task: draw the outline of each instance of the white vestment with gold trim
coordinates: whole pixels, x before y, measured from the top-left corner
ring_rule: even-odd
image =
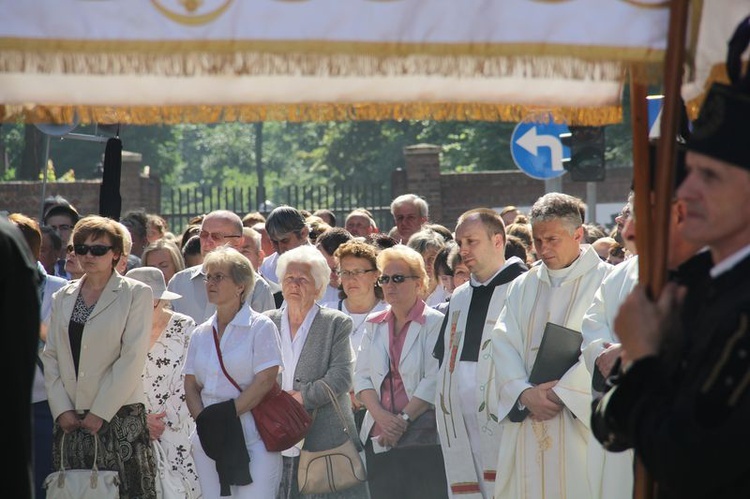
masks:
[[[591,495],[587,473],[587,447],[591,434],[589,428],[591,408],[591,379],[584,363],[580,360],[563,375],[554,390],[566,407],[549,421],[536,422],[527,417],[521,422],[513,423],[506,417],[517,405],[519,397],[524,390],[533,387],[528,382],[547,321],[580,331],[583,317],[602,281],[613,267],[601,261],[590,246],[568,268],[551,271],[542,263],[514,281],[509,288],[506,303],[493,333],[493,351],[499,400],[498,416],[503,424],[503,437],[500,444],[495,493],[495,499],[590,499]]]

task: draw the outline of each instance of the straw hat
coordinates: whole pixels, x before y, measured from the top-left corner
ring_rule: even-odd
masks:
[[[138,267],[127,272],[125,276],[141,282],[151,287],[154,299],[165,300],[174,300],[182,297],[182,295],[167,290],[163,274],[159,269],[152,267]]]

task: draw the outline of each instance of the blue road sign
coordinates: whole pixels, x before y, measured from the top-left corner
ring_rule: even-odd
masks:
[[[515,128],[511,138],[511,152],[515,165],[530,177],[543,180],[559,177],[565,173],[563,161],[571,157],[569,147],[563,145],[559,135],[570,133],[566,125],[551,123],[521,122]]]
[[[658,138],[660,135],[660,126],[664,97],[663,95],[649,95],[647,98],[648,122],[649,134],[649,138]]]

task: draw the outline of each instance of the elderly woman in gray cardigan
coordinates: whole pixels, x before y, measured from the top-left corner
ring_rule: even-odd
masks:
[[[352,322],[348,316],[336,310],[321,307],[315,302],[323,296],[329,280],[330,270],[324,257],[313,246],[304,245],[283,253],[279,257],[276,270],[284,299],[282,308],[265,312],[277,326],[280,333],[284,368],[281,374],[281,386],[298,400],[314,417],[313,424],[303,443],[305,449],[315,451],[330,449],[340,445],[348,438],[353,440],[357,448],[361,449],[355,426],[348,394],[352,387],[353,357],[350,341]],[[283,472],[278,498],[315,497],[300,495],[297,481],[300,447],[296,446],[283,451]],[[369,498],[369,493],[365,482],[350,489],[320,496],[328,498]],[[346,432],[325,389],[326,383],[335,393],[346,420]]]

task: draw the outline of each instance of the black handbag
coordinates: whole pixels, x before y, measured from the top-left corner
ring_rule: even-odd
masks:
[[[425,411],[408,425],[406,430],[394,447],[395,448],[410,448],[431,446],[435,446],[439,445],[439,439],[437,431],[436,412],[434,408],[430,408]],[[394,400],[391,364],[389,359],[389,371],[388,375],[391,379],[390,387],[391,391],[391,412],[396,412],[393,404]]]

